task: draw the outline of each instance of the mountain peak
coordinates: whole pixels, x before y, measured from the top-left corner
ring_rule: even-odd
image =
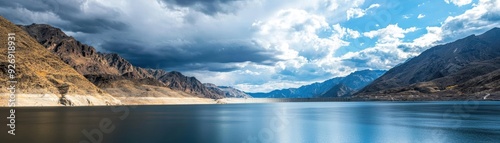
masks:
[[[25,26],[19,26],[29,33],[29,34],[40,42],[44,40],[45,39],[49,39],[50,37],[54,37],[60,39],[68,38],[71,36],[66,35],[61,29],[50,26],[52,25],[44,24],[37,24],[33,23],[33,24]]]

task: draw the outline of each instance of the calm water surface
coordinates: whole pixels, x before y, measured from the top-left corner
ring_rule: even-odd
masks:
[[[199,105],[157,106],[90,107],[16,108],[16,136],[8,136],[6,125],[1,126],[0,142],[70,143],[75,142],[85,143],[94,141],[124,143],[159,143],[163,142],[238,143],[267,142],[294,143],[320,143],[343,142],[351,143],[362,142],[378,142],[382,143],[391,142],[399,143],[410,142],[443,142],[447,143],[462,142],[500,142],[500,102],[478,102],[471,101],[467,102],[315,102],[293,103],[255,104]],[[8,108],[0,108],[0,116],[5,120],[1,123],[7,124]]]

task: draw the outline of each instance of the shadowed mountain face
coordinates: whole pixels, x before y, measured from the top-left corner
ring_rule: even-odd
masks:
[[[430,100],[443,98],[460,99],[478,99],[488,94],[497,95],[500,90],[500,71],[500,28],[495,28],[479,36],[472,35],[454,42],[434,47],[427,50],[420,55],[390,70],[384,75],[362,90],[359,94],[361,96],[383,98],[383,95],[389,95],[394,98],[392,95],[399,95],[398,98],[406,99],[411,98],[425,98]],[[428,97],[416,96],[417,95],[428,95]]]
[[[360,89],[367,85],[377,78],[382,75],[386,71],[378,70],[365,70],[352,73],[345,77],[341,77],[333,78],[324,82],[320,83],[315,83],[308,85],[302,86],[298,88],[292,88],[279,90],[275,90],[268,93],[249,93],[252,97],[261,98],[301,98],[324,97],[339,97],[351,95],[355,91]],[[335,92],[341,90],[345,92]],[[336,86],[340,84],[343,86]],[[341,93],[343,94],[336,94]]]
[[[117,54],[98,53],[95,48],[81,43],[72,37],[68,36],[59,29],[43,24],[31,24],[33,25],[19,26],[23,29],[40,43],[66,63],[71,66],[77,71],[82,74],[93,83],[114,96],[120,97],[141,96],[180,97],[190,96],[194,97],[223,98],[222,94],[215,93],[210,90],[194,77],[187,77],[178,72],[167,72],[163,70],[150,69],[146,69],[134,66],[128,61]]]
[[[320,97],[340,97],[349,96],[353,94],[357,91],[361,89],[372,82],[386,72],[387,71],[379,70],[362,70],[364,71],[359,71],[352,73],[349,75],[345,77],[336,85],[329,90],[322,94]]]
[[[2,40],[0,40],[0,45],[7,45],[7,33],[14,33],[15,40],[12,41],[15,43],[15,58],[16,64],[15,69],[17,85],[15,84],[17,97],[16,98],[17,106],[53,106],[64,105],[68,106],[75,105],[114,105],[121,104],[120,101],[111,96],[95,86],[84,77],[67,64],[60,60],[60,58],[48,51],[33,38],[20,28],[10,22],[2,17],[0,17],[0,33]],[[0,105],[6,105],[8,95],[7,86],[11,87],[7,82],[9,73],[7,70],[10,63],[7,60],[7,54],[0,54],[0,64],[1,70],[0,74],[2,83],[0,90]],[[1,53],[7,53],[7,48],[0,48]]]
[[[319,97],[336,97],[349,96],[351,95],[356,91],[346,86],[345,84],[341,83],[336,85],[326,92]]]

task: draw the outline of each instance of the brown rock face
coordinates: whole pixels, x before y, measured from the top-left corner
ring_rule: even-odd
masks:
[[[93,48],[79,42],[72,37],[68,36],[59,29],[43,24],[34,24],[26,26],[20,26],[41,44],[57,56],[66,63],[72,66],[76,70],[80,73],[84,75],[89,74],[112,74],[117,75],[121,73],[115,68],[111,67],[104,55],[99,53]]]
[[[185,92],[189,95],[198,97],[217,98],[221,98],[222,95],[212,92],[194,77],[187,77],[178,72],[167,72],[163,70],[150,69],[146,69],[134,66],[128,61],[117,54],[111,53],[99,53],[92,47],[81,43],[72,37],[68,36],[59,29],[43,24],[31,24],[33,25],[20,26],[40,43],[53,53],[58,56],[66,63],[70,65],[77,71],[82,74],[97,86],[102,88],[114,96],[163,96],[168,97],[172,96],[171,90],[163,89],[167,88],[179,91]],[[144,88],[147,86],[156,86],[159,88]]]
[[[96,87],[70,66],[65,63],[58,57],[47,50],[23,30],[2,17],[0,17],[0,45],[7,45],[7,33],[15,33],[15,41],[16,49],[15,53],[16,67],[15,66],[17,83],[16,86],[16,91],[18,102],[18,106],[33,106],[48,105],[52,106],[63,105],[96,105],[121,104],[118,100]],[[7,91],[8,69],[9,62],[6,54],[0,54],[0,66],[2,69],[0,72],[0,77],[1,86],[0,90],[2,101],[0,101],[0,105],[6,105],[3,101],[9,91]],[[0,48],[0,52],[7,53],[7,48]],[[58,35],[58,33],[53,34]]]
[[[157,79],[166,84],[166,86],[172,89],[177,90],[183,91],[189,93],[194,94],[198,96],[203,96],[216,99],[224,98],[223,93],[218,93],[211,90],[204,85],[194,77],[188,77],[181,74],[180,72],[172,71],[158,77]],[[160,73],[164,73],[166,72],[160,71],[157,72]]]

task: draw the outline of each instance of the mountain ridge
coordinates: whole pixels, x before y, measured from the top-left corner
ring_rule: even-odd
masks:
[[[293,88],[276,90],[266,93],[247,93],[251,96],[257,98],[303,98],[326,97],[336,97],[347,96],[345,95],[323,95],[335,86],[342,83],[351,88],[351,90],[355,91],[362,87],[363,87],[379,76],[385,72],[384,70],[362,70],[358,71],[352,73],[347,76],[343,77],[338,77],[327,80],[323,82],[319,82],[307,85],[302,86],[298,88]]]
[[[494,28],[480,35],[471,35],[453,42],[433,47],[423,52],[418,56],[403,64],[392,69],[359,92],[358,95],[365,98],[388,98],[383,95],[391,95],[393,100],[395,94],[399,98],[404,99],[408,96],[414,96],[419,95],[416,99],[439,100],[440,98],[453,99],[478,99],[487,94],[497,94],[500,90],[500,86],[491,85],[487,87],[483,87],[482,81],[487,80],[491,83],[498,83],[500,76],[496,71],[500,68],[500,28]],[[490,77],[485,79],[476,79],[479,77]],[[482,88],[484,90],[477,90]]]
[[[204,85],[214,91],[222,94],[225,95],[226,98],[252,98],[252,97],[244,92],[232,87],[228,86],[218,86],[214,84],[210,83],[204,83]]]
[[[70,65],[76,70],[94,83],[115,96],[125,96],[121,94],[129,94],[126,96],[135,96],[150,95],[154,93],[166,96],[171,96],[169,90],[170,89],[187,93],[195,97],[202,97],[218,99],[224,96],[213,92],[206,87],[194,77],[189,77],[185,76],[179,72],[167,72],[163,70],[155,69],[147,69],[134,66],[124,58],[115,53],[103,53],[99,52],[94,48],[78,41],[72,37],[67,35],[60,29],[44,24],[32,24],[24,26],[18,25],[24,30],[50,51],[61,58],[65,63]],[[117,83],[126,84],[127,88],[119,87]],[[148,86],[155,86],[153,89]],[[134,92],[126,92],[128,91],[136,91]]]

